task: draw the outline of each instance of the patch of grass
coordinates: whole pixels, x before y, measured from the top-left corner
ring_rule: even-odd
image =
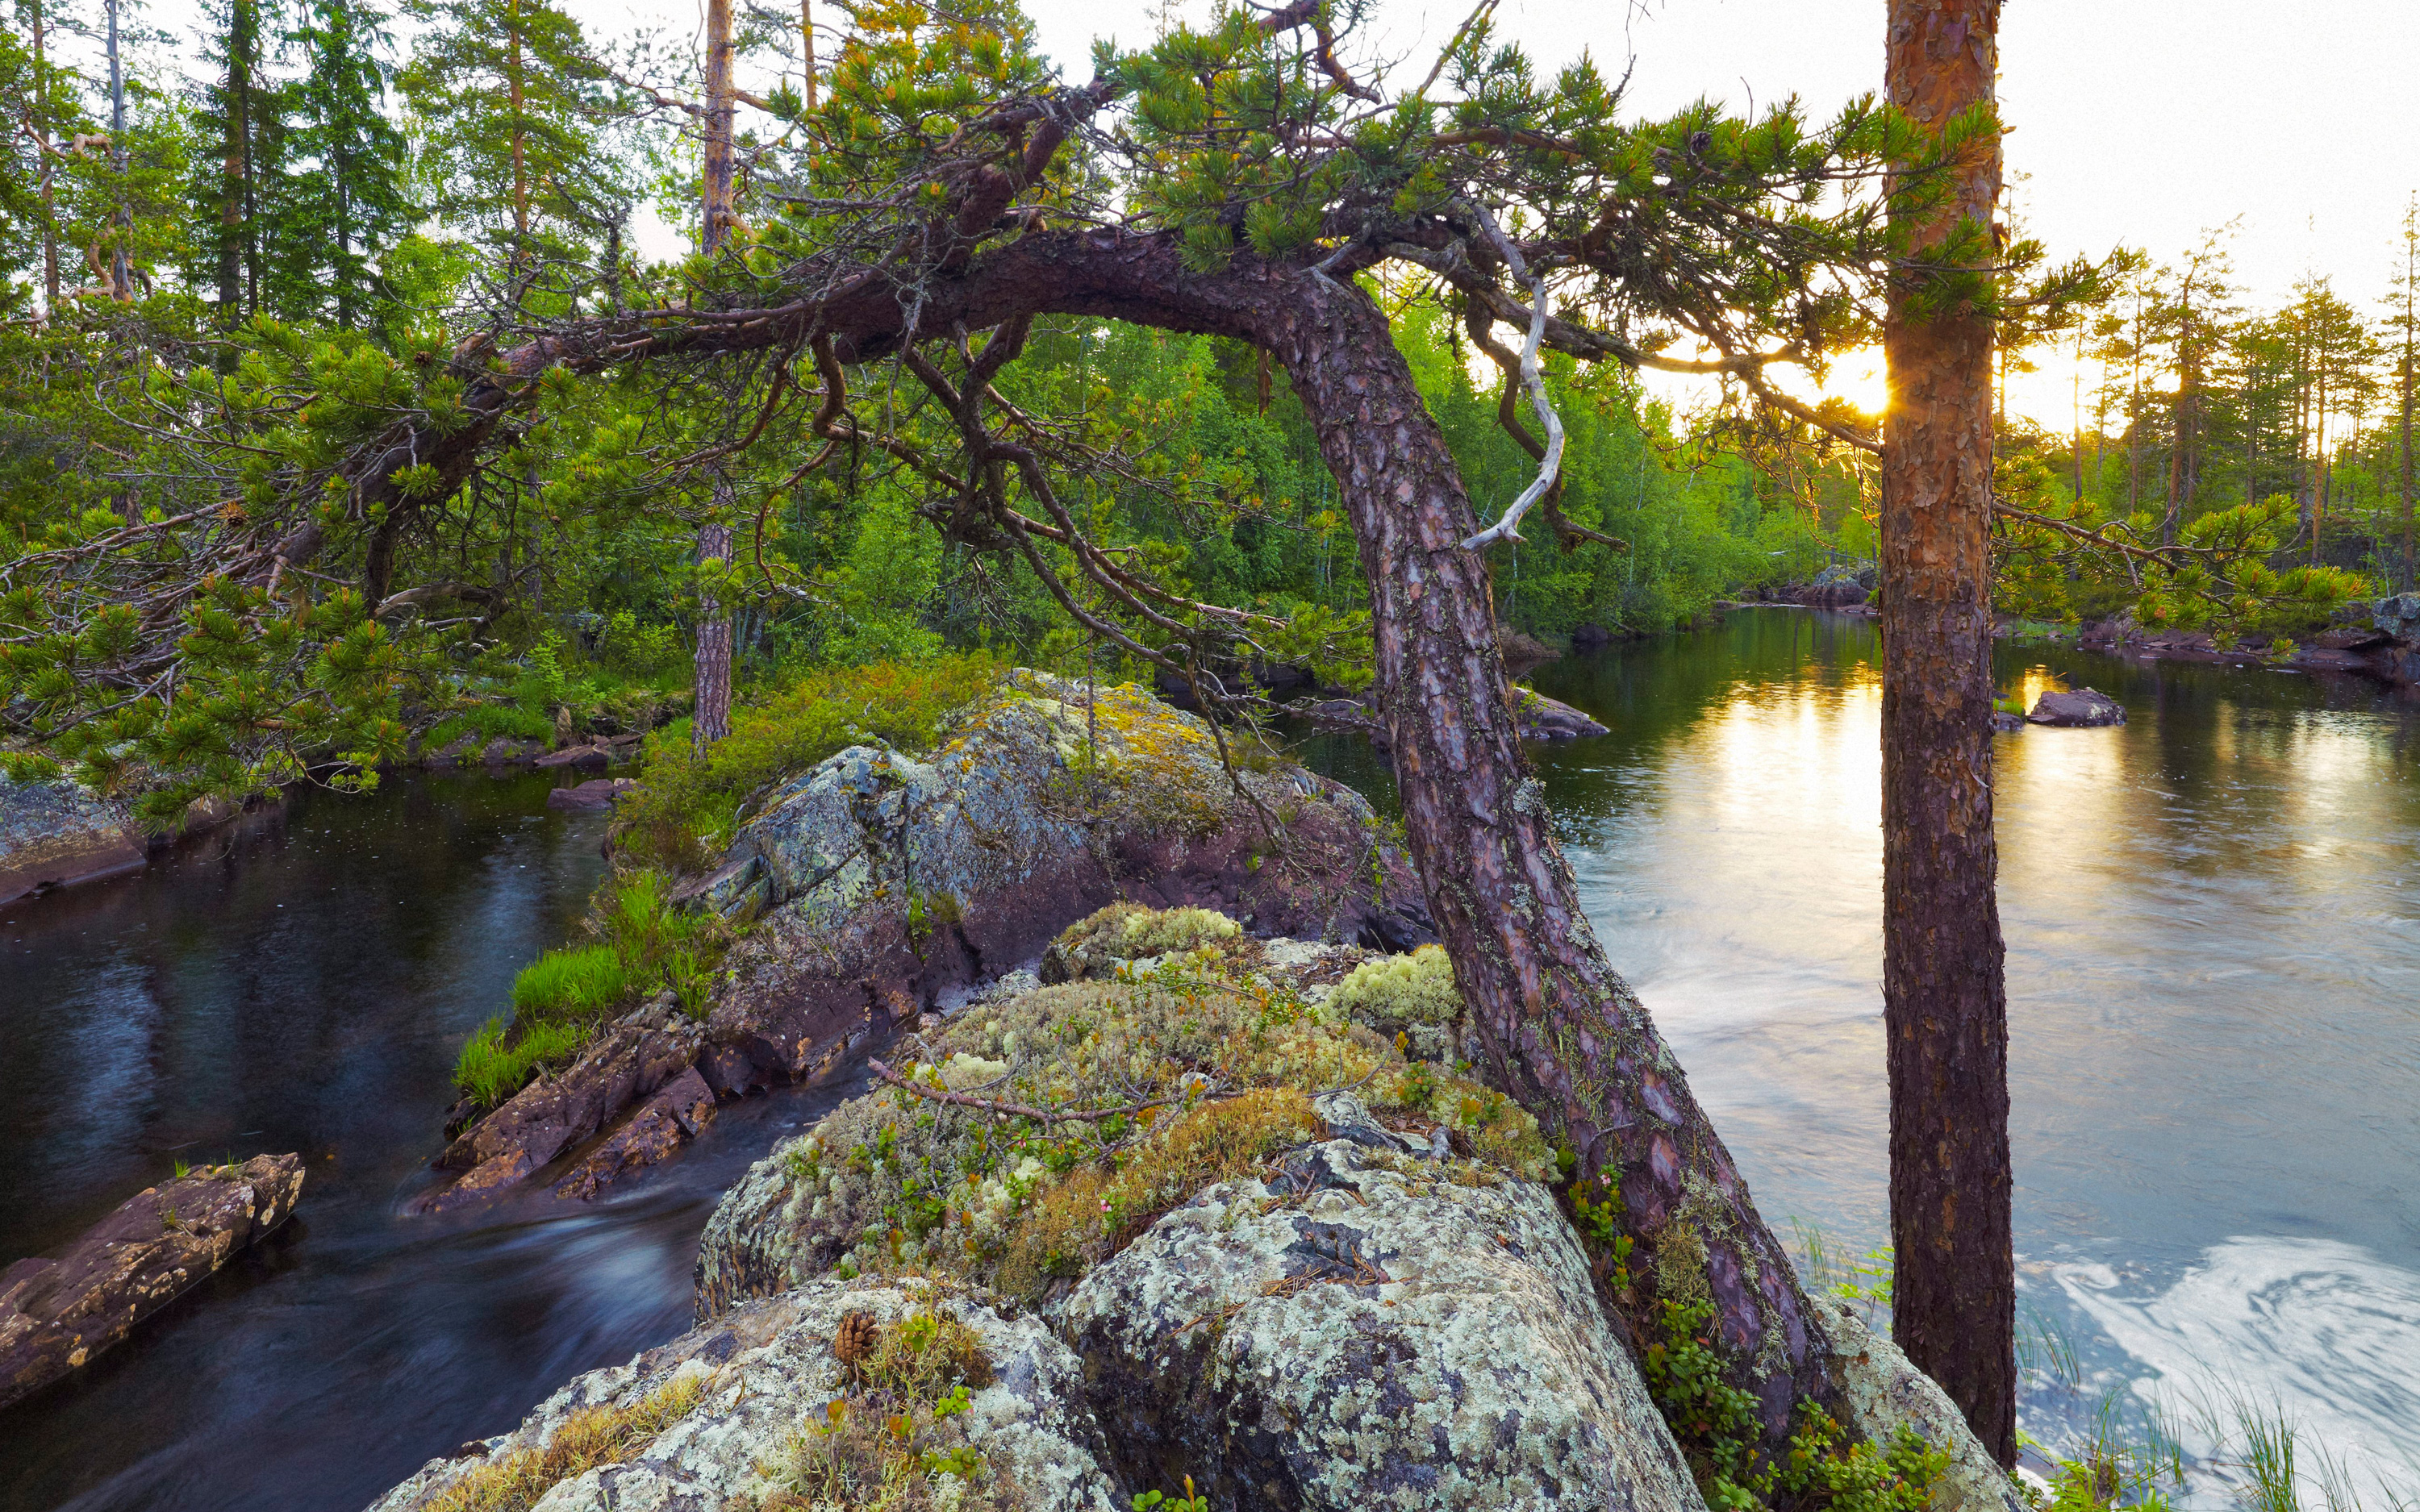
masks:
[[[2020,694],[1994,698],[1993,708],[1996,713],[2024,717],[2027,711],[2023,698]]]
[[[509,1044],[503,1020],[494,1017],[462,1047],[454,1075],[456,1086],[485,1108],[500,1106],[531,1080],[540,1068],[568,1064],[586,1045],[594,1033],[586,1026],[533,1022],[521,1024]]]
[[[572,1413],[541,1448],[514,1451],[476,1467],[423,1506],[423,1512],[526,1512],[558,1484],[599,1466],[627,1462],[669,1427],[693,1411],[705,1394],[708,1379],[701,1373],[678,1378],[628,1407],[595,1407]]]
[[[952,716],[987,698],[1003,675],[1001,666],[985,654],[969,654],[912,665],[893,663],[815,671],[733,711],[731,732],[702,759],[690,750],[685,733],[668,728],[648,741],[639,786],[625,795],[617,807],[616,841],[632,857],[681,871],[698,871],[728,840],[748,802],[780,780],[799,774],[850,745],[886,743],[904,749],[925,750],[941,741]]]
[[[517,974],[512,995],[516,1013],[525,1018],[557,1020],[592,1018],[621,1002],[632,987],[631,974],[621,954],[612,944],[582,949],[551,950]]]

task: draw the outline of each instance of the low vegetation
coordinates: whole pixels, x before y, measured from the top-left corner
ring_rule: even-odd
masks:
[[[454,1077],[459,1089],[484,1109],[501,1105],[539,1072],[570,1063],[612,1018],[659,993],[670,992],[680,1010],[701,1018],[707,1009],[713,968],[733,936],[729,928],[713,916],[676,908],[669,877],[659,871],[641,868],[600,888],[583,928],[597,943],[550,951],[518,974],[513,992],[515,1016],[510,1027],[493,1019],[462,1048]]]
[[[629,1406],[598,1406],[572,1413],[541,1447],[511,1451],[471,1471],[425,1505],[421,1512],[527,1512],[556,1485],[599,1466],[628,1462],[668,1428],[690,1413],[703,1398],[709,1380],[705,1374],[683,1374]]]
[[[956,715],[980,702],[996,687],[1003,669],[986,654],[976,652],[911,664],[892,662],[803,673],[733,709],[731,732],[702,757],[691,750],[686,724],[669,726],[647,743],[640,783],[619,805],[615,834],[620,854],[641,863],[682,871],[698,871],[727,842],[749,803],[783,779],[798,776],[852,744],[876,744],[921,751],[940,743]]]
[[[1019,1512],[1028,1504],[1011,1477],[991,1472],[975,1450],[961,1423],[972,1392],[990,1384],[994,1372],[978,1335],[928,1293],[926,1309],[881,1328],[861,1314],[844,1320],[840,1352],[849,1372],[845,1390],[790,1439],[778,1464],[768,1468],[773,1489],[758,1503],[761,1512]]]
[[[1208,1185],[1248,1174],[1271,1154],[1322,1135],[1311,1094],[1348,1087],[1380,1116],[1412,1127],[1450,1126],[1470,1181],[1550,1175],[1555,1165],[1534,1120],[1501,1095],[1451,1071],[1408,1057],[1402,1041],[1252,970],[1259,944],[1192,919],[1119,912],[1079,923],[1062,941],[1207,939],[1142,975],[1127,967],[970,1010],[923,1046],[902,1087],[845,1104],[785,1151],[808,1264],[844,1273],[954,1275],[1032,1302],[1115,1254],[1165,1211]]]

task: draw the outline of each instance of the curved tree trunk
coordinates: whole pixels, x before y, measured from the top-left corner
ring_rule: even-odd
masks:
[[[1611,1253],[1593,1256],[1606,1295],[1637,1346],[1665,1334],[1662,1303],[1712,1302],[1722,1352],[1761,1404],[1768,1445],[1778,1446],[1798,1400],[1835,1401],[1823,1337],[1786,1254],[1755,1210],[1745,1182],[1636,995],[1609,965],[1581,908],[1572,872],[1553,836],[1542,783],[1529,771],[1509,701],[1485,562],[1458,545],[1479,528],[1457,469],[1377,308],[1358,289],[1295,273],[1248,333],[1278,356],[1312,420],[1354,525],[1372,594],[1379,707],[1391,743],[1409,844],[1497,1081],[1575,1152],[1594,1200],[1617,1189],[1624,1210],[1619,1226],[1634,1242],[1621,1284]]]
[[[1894,1335],[1913,1363],[1937,1379],[2002,1464],[2014,1464],[2013,1278],[2004,952],[1995,897],[1996,850],[1993,821],[1990,512],[1992,493],[1991,319],[1971,314],[1911,319],[1896,288],[1885,339],[1892,396],[1885,425],[1879,568],[1884,670],[1885,1017],[1891,1093],[1891,1203],[1896,1258]],[[1994,95],[1997,0],[1891,0],[1887,83],[1892,102],[1930,128]],[[1919,246],[1945,237],[1963,216],[1990,224],[2000,185],[1996,141],[1964,166],[1959,199],[1917,237]]]

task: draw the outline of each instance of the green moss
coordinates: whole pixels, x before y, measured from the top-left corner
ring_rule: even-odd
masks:
[[[1100,975],[1121,963],[1198,951],[1241,936],[1241,927],[1233,919],[1215,911],[1187,906],[1158,912],[1129,902],[1116,902],[1064,930],[1047,953],[1061,973],[1072,980]]]
[[[1321,1136],[1306,1095],[1349,1085],[1373,1111],[1420,1132],[1439,1121],[1458,1129],[1477,1161],[1471,1180],[1544,1179],[1553,1165],[1534,1120],[1502,1095],[1444,1069],[1406,1059],[1397,1044],[1250,974],[1255,942],[1221,939],[1236,955],[1185,956],[1143,976],[1068,982],[970,1011],[927,1041],[929,1060],[902,1073],[1001,1103],[1051,1111],[1123,1110],[1096,1119],[1036,1122],[887,1090],[846,1103],[783,1153],[804,1269],[950,1274],[1030,1296],[1106,1259],[1163,1211],[1280,1149]]]

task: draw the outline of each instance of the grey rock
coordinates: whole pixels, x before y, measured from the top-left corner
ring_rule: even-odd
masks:
[[[17,782],[0,775],[0,903],[43,887],[94,879],[143,865],[147,849],[121,806],[91,795],[71,781]]]
[[[1950,1453],[1950,1468],[1931,1487],[1931,1512],[2031,1512],[2031,1504],[1971,1431],[1955,1404],[1933,1380],[1914,1366],[1894,1343],[1869,1330],[1853,1306],[1829,1298],[1815,1300],[1832,1347],[1851,1427],[1869,1441],[1885,1443],[1906,1427],[1931,1446]]]
[[[588,1372],[550,1396],[510,1432],[466,1447],[477,1453],[434,1460],[372,1504],[371,1512],[411,1512],[503,1455],[543,1448],[575,1412],[600,1406],[629,1407],[683,1378],[703,1378],[705,1394],[698,1406],[622,1463],[595,1469],[555,1486],[538,1504],[548,1512],[648,1512],[753,1505],[800,1429],[818,1421],[845,1385],[831,1345],[843,1316],[863,1311],[884,1324],[938,1304],[975,1330],[996,1374],[993,1383],[972,1393],[970,1410],[959,1418],[988,1475],[1014,1484],[1037,1512],[1116,1512],[1128,1504],[1122,1487],[1104,1466],[1101,1433],[1083,1396],[1080,1366],[1066,1348],[1032,1319],[1006,1319],[980,1302],[945,1296],[935,1303],[892,1287],[827,1280],[741,1307],[623,1365]]]
[[[2030,723],[2058,727],[2094,727],[2122,725],[2126,722],[2125,709],[2117,701],[2092,688],[2086,687],[2069,691],[2051,691],[2043,693],[2026,717]]]
[[[2400,640],[2420,642],[2420,593],[2407,593],[2378,599],[2372,609],[2369,620],[2374,628]]]
[[[1698,1512],[1705,1505],[1636,1367],[1606,1324],[1574,1233],[1544,1188],[1465,1165],[1442,1165],[1340,1138],[1289,1154],[1272,1178],[1209,1188],[1080,1281],[1047,1315],[1083,1359],[1094,1404],[1123,1470],[1138,1486],[1182,1466],[1218,1509],[1268,1506],[1359,1512],[1560,1506]],[[1330,1120],[1357,1130],[1368,1116],[1339,1106]]]

